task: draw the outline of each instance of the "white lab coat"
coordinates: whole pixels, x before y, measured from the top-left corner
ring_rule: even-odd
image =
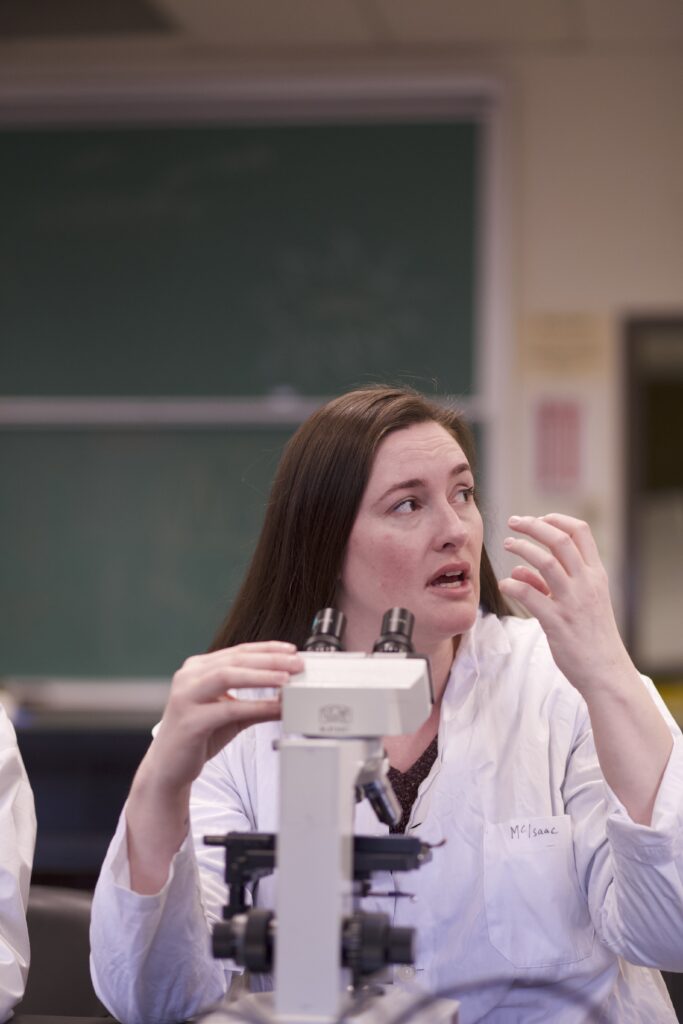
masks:
[[[0,705],[0,1023],[11,1018],[13,1008],[23,997],[29,965],[29,943],[26,919],[26,912],[36,833],[36,824],[33,796],[18,748],[15,733],[4,709]]]
[[[396,968],[395,981],[433,991],[450,990],[461,1001],[460,1024],[575,1023],[597,1020],[614,1024],[673,1024],[676,1019],[661,978],[651,967],[683,971],[683,737],[649,681],[644,680],[675,736],[674,748],[659,791],[651,827],[634,824],[603,779],[597,760],[585,702],[554,665],[544,634],[536,621],[480,615],[474,628],[462,638],[443,699],[436,763],[420,787],[407,830],[436,845],[432,861],[414,873],[373,878],[374,889],[413,892],[415,900],[390,898],[364,900],[364,909],[388,911],[396,925],[414,925],[418,935],[416,968]],[[95,895],[92,926],[93,978],[100,998],[124,1024],[176,1021],[200,1012],[222,997],[232,974],[226,965],[211,959],[208,934],[225,901],[223,849],[203,846],[203,835],[238,830],[276,831],[278,822],[278,756],[272,747],[280,726],[271,722],[245,731],[207,764],[192,790],[191,837],[175,857],[168,882],[157,896],[140,896],[130,891],[123,816],[106,858]],[[357,807],[356,831],[367,834],[385,833],[366,801]],[[274,907],[274,877],[260,881],[257,903]]]

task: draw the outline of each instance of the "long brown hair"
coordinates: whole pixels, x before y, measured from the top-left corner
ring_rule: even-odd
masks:
[[[412,389],[403,387],[372,386],[347,393],[327,403],[304,422],[286,445],[272,487],[261,532],[250,566],[228,616],[213,641],[211,651],[243,642],[269,639],[290,641],[301,647],[307,638],[315,611],[333,604],[349,537],[379,444],[389,433],[426,421],[437,422],[454,436],[474,470],[475,451],[472,433],[458,412],[431,401]],[[480,562],[481,606],[487,611],[503,615],[512,613],[499,589],[485,546]]]

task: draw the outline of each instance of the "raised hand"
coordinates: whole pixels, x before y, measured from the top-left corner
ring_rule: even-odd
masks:
[[[506,549],[525,558],[529,565],[515,567],[510,576],[499,583],[502,593],[518,602],[538,619],[546,634],[555,663],[586,700],[598,759],[605,778],[635,823],[650,825],[659,786],[673,745],[673,735],[634,666],[619,635],[609,595],[608,580],[588,524],[566,515],[554,513],[540,517],[510,517],[509,526],[523,537],[509,537],[504,543]]]
[[[518,602],[540,622],[546,634],[555,662],[568,679],[586,696],[592,685],[601,685],[616,673],[633,666],[618,631],[611,602],[607,575],[588,523],[566,515],[552,513],[541,517],[515,515],[509,519],[509,526],[522,537],[508,537],[504,543],[506,549],[525,559],[530,564],[516,566],[509,577],[500,582],[501,592]]]

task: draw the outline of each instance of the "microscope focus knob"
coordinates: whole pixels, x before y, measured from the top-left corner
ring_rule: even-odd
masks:
[[[412,964],[414,960],[413,946],[414,932],[413,928],[392,926],[386,914],[357,912],[345,920],[342,937],[342,964],[351,969],[354,979],[354,986],[361,978],[371,975],[391,964]]]
[[[243,914],[235,915],[228,920],[215,924],[213,932],[213,957],[221,959],[233,959],[237,964],[257,973],[271,972],[273,965],[273,949],[274,915],[272,911],[254,908]]]
[[[214,957],[220,959],[234,959],[237,948],[233,928],[232,921],[223,921],[215,924],[212,935],[212,952]]]

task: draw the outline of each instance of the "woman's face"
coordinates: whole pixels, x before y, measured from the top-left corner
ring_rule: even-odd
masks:
[[[483,521],[474,501],[472,471],[457,440],[439,424],[429,420],[391,433],[380,444],[348,543],[339,588],[337,604],[347,616],[347,647],[369,650],[380,629],[382,614],[392,606],[408,608],[415,616],[414,645],[418,653],[429,654],[474,624],[479,603],[480,587],[479,571],[483,537]]]

